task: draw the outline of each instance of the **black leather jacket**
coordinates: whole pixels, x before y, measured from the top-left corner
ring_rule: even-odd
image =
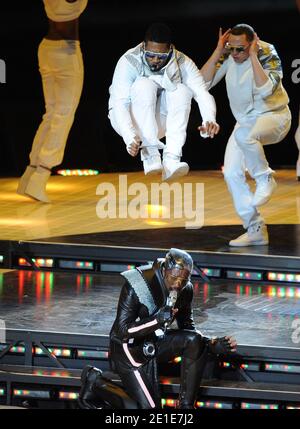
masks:
[[[140,340],[149,339],[156,341],[155,331],[163,327],[157,318],[157,311],[166,305],[168,294],[161,275],[161,260],[157,260],[149,270],[149,266],[138,268],[150,289],[156,308],[150,315],[147,306],[141,303],[133,287],[126,281],[121,290],[118,306],[116,318],[110,333],[110,338],[113,343],[124,343],[133,338],[135,342]],[[193,289],[192,283],[188,283],[179,294],[174,308],[178,308],[175,318],[179,329],[184,329],[195,330],[192,311]]]

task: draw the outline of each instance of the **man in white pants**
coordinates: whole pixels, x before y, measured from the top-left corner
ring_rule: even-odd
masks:
[[[276,186],[273,176],[274,171],[270,168],[265,156],[263,145],[272,144],[282,141],[289,131],[291,123],[291,115],[288,106],[289,99],[282,85],[282,71],[280,59],[273,45],[259,40],[252,27],[246,24],[239,24],[223,33],[220,28],[218,46],[201,70],[209,88],[213,87],[225,76],[227,92],[232,112],[237,122],[227,144],[224,165],[224,176],[233,199],[235,208],[247,232],[229,243],[232,246],[265,245],[269,243],[267,228],[257,208],[269,200]],[[245,174],[246,169],[256,183],[256,191],[252,193],[247,183]]]
[[[140,149],[145,174],[153,174],[162,173],[162,179],[166,180],[187,174],[189,170],[188,164],[180,161],[182,154],[182,148],[186,139],[186,132],[191,106],[192,97],[197,101],[203,121],[200,131],[203,136],[213,137],[219,132],[219,127],[215,120],[216,111],[214,99],[206,89],[206,85],[198,69],[192,60],[182,53],[176,50],[171,40],[171,31],[165,24],[155,23],[150,26],[146,32],[144,42],[126,52],[119,60],[115,69],[110,89],[109,110],[109,118],[114,129],[124,140],[128,153],[132,156],[136,156]],[[163,149],[163,162],[162,164],[159,149]],[[159,140],[166,136],[166,146]]]
[[[46,185],[51,173],[51,168],[62,162],[68,135],[74,120],[74,116],[80,99],[83,83],[84,70],[79,38],[79,17],[86,7],[89,0],[43,0],[49,23],[49,30],[46,36],[40,43],[38,53],[39,67],[42,79],[46,113],[35,135],[30,155],[30,162],[19,182],[17,193],[27,196],[45,203],[51,202],[46,193]]]

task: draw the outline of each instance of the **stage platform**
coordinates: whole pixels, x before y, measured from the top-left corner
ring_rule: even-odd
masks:
[[[300,404],[297,392],[300,385],[300,208],[299,183],[294,180],[292,171],[279,171],[277,179],[280,185],[270,203],[261,209],[269,228],[270,245],[242,248],[231,248],[227,242],[244,232],[238,221],[220,172],[210,172],[192,172],[188,177],[193,184],[203,181],[205,186],[205,220],[202,228],[186,229],[184,219],[171,219],[155,222],[151,219],[99,220],[96,215],[96,191],[100,178],[72,178],[53,177],[50,181],[50,192],[53,203],[46,206],[15,195],[16,179],[1,179],[7,200],[0,215],[0,320],[5,323],[6,340],[0,345],[0,404],[23,405],[14,395],[13,387],[27,390],[34,385],[39,385],[38,391],[46,391],[41,386],[51,385],[50,397],[57,397],[60,376],[51,378],[50,369],[77,371],[75,375],[65,373],[63,395],[78,396],[80,370],[89,363],[108,371],[108,335],[113,322],[122,281],[119,273],[164,256],[170,247],[182,248],[190,252],[195,262],[193,280],[195,288],[194,315],[196,326],[205,336],[234,335],[239,343],[235,362],[220,361],[207,375],[201,398],[204,402],[222,399],[223,406],[243,408],[240,401],[236,406],[232,398],[237,395],[250,401],[255,399],[264,406],[287,408],[290,400],[294,407]],[[127,178],[129,185],[141,180],[149,189],[152,182],[139,173],[129,173]],[[171,401],[178,389],[178,380],[173,379],[164,390]],[[101,179],[116,184],[118,174],[101,175]],[[30,373],[30,367],[37,371],[42,368],[40,375]]]

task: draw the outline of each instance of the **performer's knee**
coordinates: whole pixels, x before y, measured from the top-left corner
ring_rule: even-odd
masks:
[[[191,332],[187,334],[185,341],[184,353],[183,354],[184,356],[189,358],[195,360],[199,359],[203,352],[205,348],[205,344],[206,344],[201,334],[198,332],[191,331]]]
[[[133,102],[146,103],[146,104],[151,103],[156,102],[157,94],[157,90],[158,88],[156,84],[151,80],[147,78],[143,77],[141,77],[134,82],[131,88],[131,98]]]
[[[246,127],[240,127],[235,131],[234,135],[237,145],[242,148],[243,146],[248,145],[255,142],[255,139],[251,137],[251,132],[250,128]]]

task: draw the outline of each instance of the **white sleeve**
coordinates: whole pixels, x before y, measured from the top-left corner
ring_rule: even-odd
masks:
[[[200,113],[202,117],[202,122],[210,121],[215,122],[216,118],[216,106],[214,98],[207,90],[207,86],[205,82],[203,77],[198,68],[193,61],[189,58],[185,56],[185,60],[181,67],[182,79],[182,83],[184,84],[192,91],[194,99],[195,99],[199,107]]]
[[[209,89],[213,88],[216,84],[220,82],[220,81],[226,74],[228,67],[228,60],[223,61],[219,61],[216,66],[216,72],[212,80],[208,82],[207,83],[208,89]]]
[[[136,131],[133,125],[130,112],[130,93],[131,87],[137,76],[135,71],[124,56],[122,56],[117,64],[114,72],[112,84],[110,88],[111,106],[114,110],[114,114],[119,126],[121,134],[127,146],[133,141],[136,134]]]

